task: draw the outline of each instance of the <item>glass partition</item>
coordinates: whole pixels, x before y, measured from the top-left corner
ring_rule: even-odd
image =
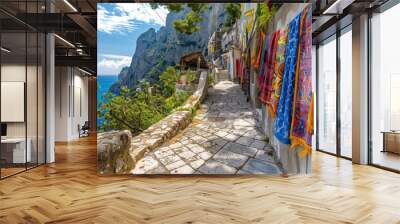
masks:
[[[400,102],[399,98],[400,92],[400,65],[398,57],[398,52],[400,52],[400,34],[396,28],[400,19],[400,3],[382,13],[374,15],[371,19],[371,38],[372,42],[371,55],[371,65],[372,69],[371,76],[370,119],[371,123],[370,128],[370,137],[372,142],[371,146],[370,157],[372,164],[387,168],[394,170],[400,171]]]
[[[318,150],[336,154],[337,147],[336,144],[337,129],[336,120],[336,98],[337,94],[336,85],[337,78],[336,65],[336,38],[332,37],[331,39],[319,45],[318,52],[318,113]]]
[[[2,177],[6,177],[25,170],[26,168],[26,162],[31,162],[31,152],[27,143],[26,106],[27,72],[26,59],[27,61],[26,32],[19,32],[5,33],[3,32],[1,36],[2,55],[1,60],[1,115],[2,135],[1,139]]]
[[[0,66],[0,90],[1,95],[0,100],[1,141],[0,148],[0,179],[4,178],[37,166],[41,164],[45,163],[45,60],[46,56],[45,47],[46,42],[45,35],[26,24],[16,19],[10,14],[0,12],[0,45],[1,49]],[[43,1],[36,1],[32,2],[22,1],[1,1],[0,6],[21,13],[27,12],[34,13],[43,11]]]
[[[350,26],[340,37],[340,154],[345,157],[352,158],[352,31]]]

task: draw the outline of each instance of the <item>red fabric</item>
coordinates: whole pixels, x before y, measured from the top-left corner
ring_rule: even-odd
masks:
[[[270,103],[271,94],[273,90],[273,86],[272,86],[274,74],[274,69],[276,52],[279,34],[279,32],[275,32],[272,36],[269,45],[269,49],[265,65],[264,74],[264,82],[262,82],[261,91],[259,98],[263,103]]]
[[[257,45],[257,48],[256,48],[258,51],[256,55],[258,56],[255,59],[253,64],[255,69],[258,70],[260,66],[261,61],[261,57],[263,49],[263,44],[265,39],[265,35],[262,31],[261,33],[260,31]]]
[[[244,66],[243,62],[244,63],[242,59],[236,59],[236,66],[237,78],[238,78],[240,83],[243,83],[245,71],[244,73]]]
[[[236,77],[239,78],[240,78],[240,70],[241,72],[240,67],[240,60],[238,59],[235,60],[236,72]]]

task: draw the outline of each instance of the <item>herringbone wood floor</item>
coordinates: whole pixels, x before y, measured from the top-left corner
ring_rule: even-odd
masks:
[[[150,177],[117,176],[109,177],[99,177],[96,173],[96,142],[93,137],[85,140],[65,145],[57,145],[57,163],[40,167],[22,174],[0,181],[0,223],[175,223],[375,223],[400,223],[400,175],[366,166],[353,165],[348,161],[320,153],[313,153],[313,174],[309,176],[282,177],[260,176],[241,176],[219,177],[211,176],[179,177],[154,176]]]

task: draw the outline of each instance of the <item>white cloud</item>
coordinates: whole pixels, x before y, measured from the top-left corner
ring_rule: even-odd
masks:
[[[131,64],[131,58],[130,56],[116,55],[108,54],[104,54],[100,56],[101,60],[99,60],[98,65],[98,73],[104,75],[117,75],[121,71],[123,67],[128,66]]]
[[[141,22],[160,25],[163,26],[165,25],[166,17],[169,11],[164,7],[153,10],[148,3],[115,3],[113,8],[111,10],[104,7],[100,4],[98,4],[98,30],[110,34],[116,32],[122,34],[128,31],[133,31],[136,27],[136,22]]]

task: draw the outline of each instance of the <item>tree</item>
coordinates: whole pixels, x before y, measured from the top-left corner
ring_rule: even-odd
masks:
[[[241,15],[241,8],[240,3],[228,3],[225,5],[225,9],[227,13],[227,17],[224,23],[225,28],[226,27],[230,27],[234,24],[235,24],[238,19],[240,19]]]
[[[176,12],[180,12],[186,7],[190,8],[191,10],[186,16],[184,19],[178,19],[174,21],[174,27],[178,32],[183,33],[187,35],[190,35],[200,30],[199,24],[203,20],[202,15],[202,14],[207,8],[208,4],[204,3],[150,3],[150,5],[153,9],[157,9],[159,7],[166,7],[169,11]]]
[[[179,19],[174,21],[174,27],[178,32],[183,33],[187,35],[191,35],[191,34],[196,32],[199,31],[200,27],[196,24],[199,24],[202,20],[202,18],[200,14],[192,11],[188,13],[185,19]]]
[[[261,3],[258,5],[257,12],[257,28],[262,30],[266,31],[268,24],[268,23],[273,16],[275,15],[278,10],[280,6],[276,4],[271,4]]]
[[[174,67],[170,66],[159,76],[161,84],[160,82],[163,91],[162,91],[164,96],[169,97],[173,95],[175,93],[176,83],[179,77],[179,73],[176,71]]]
[[[191,93],[186,91],[181,91],[177,92],[175,86],[180,74],[174,67],[170,66],[160,75],[160,79],[158,83],[152,84],[146,81],[141,82],[137,89],[131,89],[125,86],[121,88],[119,95],[114,95],[110,92],[104,95],[105,103],[101,103],[98,113],[98,117],[104,119],[104,121],[99,129],[100,131],[117,130],[122,130],[129,129],[133,135],[137,135],[166,116],[172,111],[184,103]],[[155,91],[148,91],[151,89]]]

